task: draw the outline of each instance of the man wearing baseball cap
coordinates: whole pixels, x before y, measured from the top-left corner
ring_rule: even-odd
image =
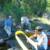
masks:
[[[47,50],[48,43],[48,39],[46,34],[43,32],[43,28],[41,26],[37,26],[35,29],[35,33],[29,38],[32,38],[37,37],[35,42],[38,48],[38,50]],[[34,47],[32,47],[32,50],[34,50]],[[33,41],[34,41],[34,40],[33,39]]]

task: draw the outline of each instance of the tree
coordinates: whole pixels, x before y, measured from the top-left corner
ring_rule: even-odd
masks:
[[[24,6],[24,9],[26,9],[26,11],[29,10],[28,12],[31,12],[32,14],[35,14],[39,16],[42,16],[43,12],[45,11],[47,5],[47,1],[46,0],[22,0],[24,4],[23,6]],[[29,9],[30,9],[30,10]]]
[[[12,1],[10,0],[0,0],[0,11],[4,9],[3,8],[7,2],[8,3]]]
[[[46,0],[0,0],[0,4],[2,8],[2,10],[4,12],[5,15],[9,14],[10,15],[14,16],[15,19],[17,19],[16,21],[18,22],[18,21],[20,21],[21,16],[23,16],[23,15],[29,15],[30,16],[33,15],[34,13],[35,15],[42,16],[43,12],[45,11],[46,7],[47,4],[46,3],[48,2]],[[17,19],[17,18],[19,18]],[[1,10],[1,9],[0,9]],[[18,20],[19,19],[19,20]]]

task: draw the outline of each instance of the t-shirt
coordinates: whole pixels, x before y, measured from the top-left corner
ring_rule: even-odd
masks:
[[[46,50],[48,45],[48,39],[46,34],[45,33],[45,32],[40,33],[44,36],[44,40],[42,44],[42,45],[44,48]],[[41,40],[41,38],[38,37],[37,40],[39,43]]]
[[[10,27],[12,26],[13,21],[11,19],[7,19],[6,21],[5,19],[5,26]]]

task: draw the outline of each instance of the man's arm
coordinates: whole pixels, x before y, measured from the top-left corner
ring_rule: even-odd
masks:
[[[44,37],[45,36],[41,36],[39,40],[38,41],[37,43],[36,41],[37,46],[39,46],[43,43]]]
[[[34,33],[33,35],[28,38],[32,38],[30,39],[37,37],[36,33],[35,35]]]
[[[35,42],[30,39],[30,40],[32,43],[33,44],[37,45],[35,46],[40,46],[43,42],[44,37],[42,36],[40,40],[37,41],[39,42]],[[29,41],[28,38],[27,40]]]

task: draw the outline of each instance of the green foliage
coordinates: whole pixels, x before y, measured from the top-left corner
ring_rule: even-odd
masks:
[[[30,16],[34,14],[39,16],[43,16],[42,15],[46,8],[46,2],[47,4],[46,0],[0,0],[0,5],[2,5],[3,11],[5,15],[12,15],[15,19],[16,22],[20,22],[20,19],[22,15],[29,15]]]
[[[29,8],[30,8],[30,11],[28,12],[31,12],[33,15],[33,13],[37,15],[42,16],[42,15],[46,8],[47,1],[45,0],[21,0],[23,1],[25,5],[24,4],[25,8],[27,8],[27,10],[29,10]],[[28,7],[29,7],[28,9],[27,6]]]
[[[36,22],[35,24],[34,20],[31,24],[31,28],[32,30],[36,28],[36,26],[38,26]]]
[[[5,5],[11,2],[11,0],[0,0],[0,12],[3,11]]]
[[[4,14],[7,15],[12,15],[15,20],[15,22],[20,22],[20,18],[23,14],[23,10],[20,8],[16,6],[11,4],[10,2],[8,5],[7,3],[4,7]]]

